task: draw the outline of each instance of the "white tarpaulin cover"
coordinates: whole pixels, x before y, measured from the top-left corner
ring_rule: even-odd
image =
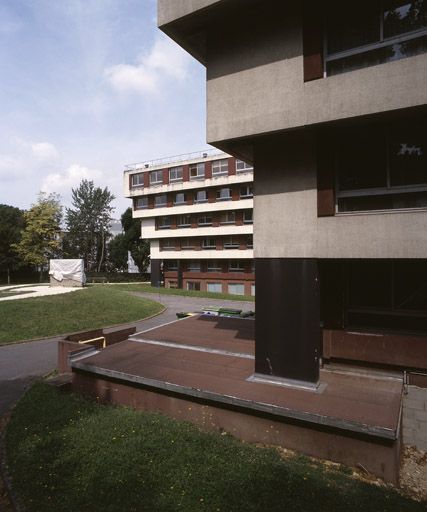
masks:
[[[76,281],[82,284],[84,284],[86,280],[84,269],[84,263],[83,259],[50,259],[50,267],[49,274],[56,280],[61,282],[64,279]]]

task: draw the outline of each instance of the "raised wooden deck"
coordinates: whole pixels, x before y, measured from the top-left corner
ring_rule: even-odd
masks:
[[[396,482],[398,473],[400,442],[400,416],[402,381],[396,378],[367,376],[342,372],[321,371],[321,385],[316,391],[291,388],[275,384],[248,380],[254,374],[254,359],[253,320],[199,316],[195,316],[135,335],[128,340],[72,362],[75,388],[113,402],[144,408],[160,410],[177,418],[190,420],[205,428],[224,429],[246,440],[282,445],[308,454],[332,459],[350,465],[359,464],[387,480]]]

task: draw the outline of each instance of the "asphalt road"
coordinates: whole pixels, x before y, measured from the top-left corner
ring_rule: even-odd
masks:
[[[0,346],[0,416],[8,411],[20,397],[31,382],[35,379],[48,373],[56,368],[57,360],[57,343],[59,336],[47,339],[2,346]],[[135,294],[140,295],[161,303],[167,308],[163,313],[153,318],[125,325],[129,327],[135,326],[139,332],[176,320],[176,313],[181,311],[192,312],[201,311],[204,306],[221,306],[247,310],[254,310],[255,306],[253,302],[226,301],[215,299],[206,299],[182,296],[164,295],[152,293]]]

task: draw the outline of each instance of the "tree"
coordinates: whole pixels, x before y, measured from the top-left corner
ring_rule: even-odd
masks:
[[[90,271],[95,270],[99,272],[105,264],[106,244],[110,235],[109,228],[111,221],[111,214],[114,209],[111,204],[115,197],[107,188],[95,187],[93,181],[82,180],[78,188],[72,190],[72,208],[66,208],[66,225],[67,233],[64,247],[67,255],[82,258],[85,262],[85,268]]]
[[[132,210],[130,207],[121,215],[121,221],[124,231],[125,241],[127,249],[131,252],[132,257],[138,267],[140,272],[145,272],[148,266],[149,262],[150,247],[148,241],[141,239],[141,221],[132,217]]]
[[[128,265],[128,253],[127,240],[125,234],[119,234],[112,238],[108,245],[108,259],[109,265],[112,270],[123,271],[127,271]]]
[[[48,264],[49,259],[59,256],[61,249],[61,231],[62,207],[60,204],[58,195],[40,192],[36,203],[32,205],[30,209],[24,213],[25,228],[22,232],[22,236],[19,242],[12,244],[12,247],[25,263],[38,267],[40,274],[40,282],[42,279],[43,268]]]
[[[24,216],[24,212],[18,208],[12,206],[1,204],[0,207],[0,270],[7,271],[7,283],[10,284],[10,271],[16,269],[22,261],[12,247],[20,241],[22,231],[25,225]]]

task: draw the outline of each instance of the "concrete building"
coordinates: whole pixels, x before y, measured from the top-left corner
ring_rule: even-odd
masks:
[[[420,409],[403,409],[407,418],[406,439],[426,449],[425,394],[427,383],[427,85],[427,24],[425,0],[361,0],[357,2],[290,0],[158,0],[158,19],[160,28],[207,67],[207,142],[255,166],[254,233],[256,268],[256,372],[315,390],[319,384],[319,364],[335,363],[394,371],[419,388]]]
[[[128,166],[124,174],[125,196],[133,199],[133,217],[141,219],[141,237],[150,241],[151,275],[152,286],[157,286],[163,280],[165,287],[246,295],[254,295],[253,224],[253,193],[252,189],[253,167],[229,155],[215,151],[207,151]]]

